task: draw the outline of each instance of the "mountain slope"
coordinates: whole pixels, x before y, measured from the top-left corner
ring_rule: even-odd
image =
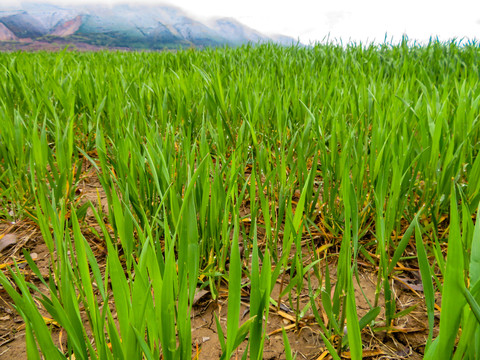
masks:
[[[13,33],[2,23],[0,23],[0,41],[7,41],[18,40],[14,33]]]
[[[83,20],[81,15],[77,15],[75,18],[63,22],[57,23],[57,24],[50,33],[51,35],[60,36],[64,36],[64,37],[75,34],[78,31],[82,24]]]
[[[3,11],[0,4],[0,41],[10,41],[30,39],[37,42],[85,43],[96,46],[129,48],[136,49],[153,49],[231,45],[237,45],[269,41],[288,42],[284,37],[269,37],[230,18],[219,19],[206,23],[200,21],[189,16],[180,9],[172,6],[141,6],[117,5],[110,7],[98,5],[62,7],[54,5],[34,4],[30,3],[15,11]]]
[[[211,27],[235,44],[241,44],[251,42],[255,43],[260,42],[265,42],[271,39],[255,30],[248,27],[242,24],[236,20],[232,18],[222,18],[214,20]]]
[[[40,22],[36,19],[29,15],[25,10],[16,14],[6,16],[0,18],[0,22],[12,32],[16,37],[21,38],[34,38],[42,36],[48,34],[48,29]]]

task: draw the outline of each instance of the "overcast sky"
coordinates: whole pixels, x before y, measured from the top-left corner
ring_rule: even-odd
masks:
[[[141,4],[169,4],[174,5],[201,19],[217,16],[233,17],[245,24],[264,33],[279,33],[298,38],[304,43],[324,40],[328,35],[331,40],[340,39],[344,42],[365,42],[375,40],[382,43],[384,39],[398,41],[404,33],[411,39],[422,41],[428,40],[433,35],[444,41],[454,38],[480,39],[480,0],[393,0],[265,0],[179,0],[175,1],[151,0],[136,1],[114,0],[44,0],[37,2],[61,4],[85,4],[89,3],[111,5],[118,3]],[[2,4],[6,3],[19,5],[22,1],[15,0],[0,0]]]

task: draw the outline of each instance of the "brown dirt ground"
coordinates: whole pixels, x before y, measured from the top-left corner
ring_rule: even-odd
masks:
[[[390,331],[378,331],[367,326],[362,332],[365,358],[376,359],[422,359],[424,348],[428,333],[427,326],[427,318],[418,268],[414,261],[399,268],[391,285],[396,299],[398,312],[414,305],[418,306],[407,315],[397,319]],[[294,312],[281,311],[271,308],[267,326],[268,337],[265,342],[264,359],[285,359],[283,337],[280,329],[285,326],[292,350],[297,354],[297,359],[314,359],[318,360],[331,358],[326,351],[320,335],[320,331],[310,309],[299,324],[295,327]],[[220,296],[215,302],[208,292],[196,301],[192,310],[192,354],[198,354],[198,359],[219,359],[221,352],[214,316],[216,312],[225,331],[228,307],[226,291],[220,291]],[[23,220],[13,224],[0,221],[0,235],[13,234],[16,238],[17,242],[0,251],[0,267],[5,273],[7,265],[23,259],[22,249],[29,249],[45,278],[49,276],[50,255],[37,226],[31,220]],[[0,358],[4,360],[17,360],[26,359],[24,324],[21,317],[17,314],[6,291],[0,285]],[[377,269],[361,258],[358,262],[359,283],[354,279],[357,310],[360,317],[367,313],[370,308],[368,302],[374,304],[377,275]],[[100,186],[95,177],[84,177],[80,187],[85,201],[97,202],[97,190]],[[54,341],[61,346],[65,346],[65,333],[53,324],[50,325]],[[328,264],[333,284],[336,276],[336,254],[331,252]],[[104,250],[102,245],[91,240],[100,263],[104,262]],[[307,280],[300,296],[301,308],[309,302]],[[291,303],[286,297],[282,299],[285,309],[294,307],[296,303],[296,295],[292,295]],[[25,275],[39,287],[40,283],[29,270],[25,268]],[[245,315],[242,321],[248,319],[247,302],[242,302],[241,314]],[[274,287],[272,298],[277,299],[281,287],[280,280]],[[246,341],[238,348],[236,358],[240,358],[245,350]],[[384,314],[383,309],[377,319],[377,327],[386,325],[382,321]],[[316,277],[311,276],[311,283],[314,290],[320,286]],[[106,210],[106,198],[100,195],[102,207]],[[440,315],[436,314],[436,332]],[[288,283],[288,275],[282,279],[284,283]],[[87,212],[87,221],[91,220],[91,214]],[[91,239],[93,234],[85,234],[87,239]],[[319,310],[325,319],[325,315],[319,305]],[[348,353],[343,353],[343,358],[348,358]],[[326,266],[324,261],[321,266]]]

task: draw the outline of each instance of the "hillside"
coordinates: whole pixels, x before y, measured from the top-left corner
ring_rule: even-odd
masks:
[[[0,41],[8,41],[15,40],[19,39],[15,36],[15,34],[10,31],[3,23],[0,23]]]
[[[0,7],[0,49],[31,48],[47,48],[57,45],[73,44],[79,48],[91,46],[102,48],[149,49],[153,50],[230,45],[234,46],[250,43],[268,42],[293,43],[293,39],[280,35],[268,36],[246,26],[232,18],[224,18],[203,22],[192,17],[180,9],[172,6],[142,6],[116,5],[111,7],[103,6],[63,6],[35,4],[24,4],[21,8],[12,10]]]

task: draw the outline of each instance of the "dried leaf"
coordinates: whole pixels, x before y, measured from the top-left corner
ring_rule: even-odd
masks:
[[[399,281],[402,286],[402,287],[406,288],[410,290],[419,291],[423,292],[424,291],[423,284],[419,281],[415,279],[404,278],[398,277],[394,277],[395,279]]]
[[[209,293],[209,291],[204,289],[196,292],[193,300],[193,304],[191,305],[196,305],[205,295]]]
[[[280,329],[277,329],[269,333],[268,336],[271,336],[278,333],[282,332],[282,328],[278,328]],[[286,326],[284,327],[285,331],[295,328],[296,324],[292,324],[288,326]]]
[[[392,333],[408,333],[421,332],[425,330],[425,328],[423,327],[410,328],[396,327],[391,327],[389,331],[387,332]]]
[[[56,327],[60,327],[60,325],[53,319],[43,316],[42,316],[44,320],[47,325],[52,325]]]
[[[330,354],[328,350],[324,350],[323,353],[315,360],[322,360],[324,359]]]
[[[288,313],[288,312],[292,313],[294,311],[289,308],[289,307],[282,303],[280,303],[280,310],[281,310]]]
[[[0,238],[0,252],[1,252],[6,248],[11,245],[16,244],[18,240],[17,236],[14,234],[6,234]]]
[[[278,315],[292,322],[294,322],[297,320],[294,317],[288,314],[281,310],[279,310],[278,312],[277,310],[277,315]]]

